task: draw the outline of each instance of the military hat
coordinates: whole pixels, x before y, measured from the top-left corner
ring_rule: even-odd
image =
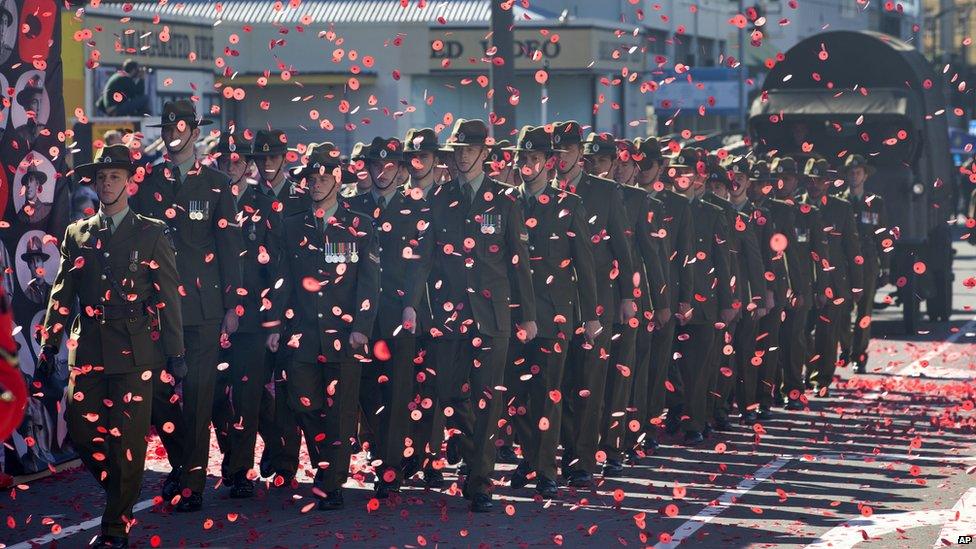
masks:
[[[352,173],[342,161],[339,149],[331,142],[309,144],[302,161],[302,165],[290,169],[292,176],[301,179],[317,173],[322,173],[322,169],[327,173],[331,173],[336,167],[341,168],[342,178],[342,183],[354,183],[358,179],[356,174]]]
[[[554,150],[555,149],[570,144],[580,144],[583,140],[582,129],[579,123],[575,121],[566,121],[564,122],[558,122],[553,125],[552,140]]]
[[[833,173],[828,163],[825,159],[809,158],[804,168],[803,175],[809,178],[826,178]]]
[[[730,189],[734,186],[734,181],[730,173],[730,171],[717,162],[709,162],[706,169],[707,173],[707,182],[712,183],[720,183]]]
[[[669,167],[682,168],[696,168],[699,157],[698,149],[691,147],[684,147],[677,154],[670,157]]]
[[[615,138],[612,134],[604,132],[600,133],[591,132],[587,136],[583,143],[583,156],[602,155],[609,155],[616,156],[617,147]]]
[[[757,181],[767,181],[771,179],[770,174],[770,165],[764,160],[758,160],[752,164],[749,174],[750,179]]]
[[[411,128],[407,132],[403,142],[403,153],[406,154],[424,151],[435,152],[441,148],[436,134],[433,129],[427,128],[417,129]]]
[[[84,164],[75,168],[75,171],[79,178],[86,178],[93,183],[95,174],[98,169],[117,168],[127,169],[131,175],[136,171],[136,166],[131,159],[130,150],[126,145],[120,144],[116,144],[103,147],[92,163]]]
[[[653,136],[648,138],[636,138],[633,142],[636,152],[635,159],[640,169],[643,170],[649,169],[656,162],[663,162],[664,157],[661,151],[661,145],[658,139]]]
[[[25,251],[20,257],[23,261],[27,261],[31,257],[40,257],[43,261],[47,261],[51,256],[43,250],[43,244],[41,238],[38,236],[31,236],[27,241]]]
[[[843,168],[844,172],[848,172],[855,168],[860,167],[864,169],[867,175],[874,173],[875,169],[872,165],[868,164],[867,160],[862,155],[856,154],[850,154],[845,160]]]
[[[24,88],[17,94],[16,99],[17,103],[26,109],[27,109],[33,97],[44,93],[44,89],[40,82],[40,77],[34,76],[29,78]]]
[[[195,107],[191,101],[187,99],[180,99],[173,101],[168,101],[164,104],[162,113],[160,123],[147,125],[147,127],[164,127],[178,124],[181,121],[185,121],[192,127],[206,126],[212,124],[212,120],[205,118],[197,118]]]
[[[521,128],[517,137],[515,145],[507,148],[506,150],[518,152],[519,151],[536,151],[550,154],[554,151],[552,141],[552,137],[543,126],[536,126],[526,125]]]
[[[491,148],[488,156],[486,160],[486,164],[493,163],[498,163],[502,162],[507,163],[511,162],[512,158],[511,149],[512,145],[510,141],[503,139],[495,143]]]
[[[386,138],[378,137],[374,137],[363,157],[366,160],[374,160],[394,162],[402,162],[404,158],[403,144],[398,138]]]
[[[258,130],[251,144],[250,152],[247,154],[252,157],[258,157],[280,155],[284,155],[289,151],[287,137],[283,131],[279,130],[269,130],[263,129]]]
[[[250,154],[252,143],[245,137],[244,132],[234,132],[222,131],[218,140],[208,151],[208,154],[215,155],[220,154],[220,155],[237,153],[242,156],[246,156]]]
[[[797,161],[791,157],[787,156],[785,157],[778,157],[774,159],[770,167],[771,177],[779,177],[785,175],[799,175]]]
[[[745,156],[737,156],[731,158],[726,164],[727,169],[733,174],[741,174],[751,175],[751,163],[749,157]]]
[[[46,173],[31,165],[21,177],[21,185],[26,186],[30,180],[35,180],[38,186],[42,185],[47,182],[48,177]]]
[[[369,145],[362,142],[358,142],[354,144],[352,151],[350,155],[350,161],[360,161],[365,160],[369,152]]]
[[[453,151],[453,147],[479,145],[485,145],[489,136],[488,125],[481,119],[468,120],[461,118],[456,121],[453,129],[445,144],[444,149]]]

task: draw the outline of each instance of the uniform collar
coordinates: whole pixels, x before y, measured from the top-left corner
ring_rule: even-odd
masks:
[[[125,217],[129,214],[130,208],[127,206],[125,209],[111,216],[107,216],[104,211],[100,209],[99,212],[100,221],[103,226],[106,222],[107,218],[111,218],[113,223],[112,228],[113,234],[120,226]]]
[[[485,175],[483,171],[476,177],[472,180],[468,181],[462,176],[459,176],[459,183],[462,184],[467,183],[471,187],[472,191],[472,196],[477,196],[478,192],[482,186],[485,180]]]

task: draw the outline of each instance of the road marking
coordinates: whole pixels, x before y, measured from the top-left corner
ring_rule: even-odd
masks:
[[[708,504],[695,516],[684,523],[675,530],[669,543],[659,543],[654,546],[655,549],[672,549],[688,538],[720,514],[731,505],[734,499],[738,499],[769,478],[793,459],[791,455],[783,455],[767,463],[754,474],[752,478],[744,479],[733,489],[725,492],[718,497],[715,505]]]
[[[34,547],[45,545],[55,540],[59,540],[96,527],[100,525],[102,516],[99,516],[76,525],[65,527],[56,535],[52,533],[42,536],[7,547],[6,549],[31,549]],[[133,508],[133,513],[146,509],[153,505],[153,500],[149,499],[135,504]]]
[[[951,516],[943,526],[933,545],[934,549],[942,548],[947,545],[941,540],[945,540],[951,544],[956,544],[961,536],[973,536],[976,532],[976,488],[969,488],[951,509]]]
[[[921,367],[921,362],[929,362],[933,358],[942,354],[953,344],[959,339],[968,333],[966,332],[976,326],[976,316],[974,316],[956,332],[949,335],[941,345],[898,371],[896,375],[907,377],[916,377],[920,374],[926,374],[928,367]],[[965,373],[961,371],[957,373]]]

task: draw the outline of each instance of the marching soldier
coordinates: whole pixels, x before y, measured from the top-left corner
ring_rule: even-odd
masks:
[[[745,157],[735,159],[726,167],[719,165],[717,158],[710,157],[713,163],[709,166],[709,190],[704,199],[723,210],[726,216],[729,228],[727,244],[733,296],[733,306],[738,312],[738,317],[719,334],[723,337],[712,352],[718,357],[719,371],[713,373],[708,414],[716,431],[726,431],[732,428],[728,420],[733,396],[738,399],[740,416],[747,424],[751,419],[747,410],[756,407],[753,402],[758,370],[753,361],[755,357],[757,323],[768,313],[768,301],[772,299],[766,284],[766,266],[759,241],[756,211],[749,202],[748,197],[750,164]]]
[[[842,318],[847,323],[841,330],[841,362],[853,362],[856,373],[865,373],[868,359],[867,349],[870,339],[875,291],[879,284],[883,285],[888,280],[891,256],[888,250],[891,246],[891,239],[888,228],[887,211],[882,196],[865,192],[865,183],[874,170],[861,155],[853,154],[847,157],[844,166],[847,191],[840,196],[852,204],[860,239],[860,249],[864,258],[863,271],[863,292],[855,298],[855,308],[853,332],[850,325],[850,317]]]
[[[788,213],[782,212],[773,219],[783,238],[777,238],[785,249],[790,288],[787,294],[787,307],[780,333],[780,361],[782,373],[782,392],[787,397],[786,410],[802,410],[806,402],[804,391],[803,369],[809,357],[809,344],[808,319],[815,298],[823,295],[826,279],[820,270],[819,260],[826,256],[820,210],[817,206],[799,201],[797,195],[800,174],[795,160],[788,156],[775,159],[771,166],[771,177],[776,177],[776,193],[789,207]]]
[[[489,176],[503,183],[514,186],[519,185],[518,174],[513,159],[512,145],[510,141],[503,139],[498,141],[491,147],[489,155],[486,161],[486,171]]]
[[[521,211],[517,206],[514,190],[487,177],[483,171],[488,152],[488,128],[484,121],[458,119],[449,140],[459,177],[435,188],[427,195],[432,226],[423,237],[434,241],[434,252],[422,261],[430,261],[430,274],[427,285],[433,313],[431,351],[434,357],[439,404],[447,413],[449,426],[460,431],[448,441],[448,462],[456,462],[462,456],[468,469],[462,492],[469,498],[473,512],[489,512],[493,506],[489,489],[496,456],[494,440],[505,397],[495,389],[502,383],[512,326],[511,306],[519,306],[522,323],[517,333],[520,339],[529,341],[536,336],[535,300],[526,244],[528,240]],[[406,295],[403,322],[415,325],[418,305],[424,294],[418,290]]]
[[[350,155],[350,164],[349,169],[352,173],[357,174],[356,180],[351,182],[347,182],[341,187],[340,196],[343,198],[351,198],[369,191],[372,185],[372,180],[364,174],[359,177],[359,172],[365,172],[365,161],[369,151],[370,145],[358,141],[354,146]]]
[[[107,502],[101,518],[101,532],[91,545],[103,549],[128,547],[128,534],[142,482],[153,398],[153,378],[169,380],[171,375],[185,375],[183,332],[176,261],[165,223],[139,215],[129,208],[127,187],[137,169],[125,145],[114,145],[104,148],[94,163],[79,166],[75,171],[82,180],[94,183],[100,206],[97,214],[69,225],[61,245],[61,260],[41,332],[43,352],[36,370],[43,376],[53,369],[53,361],[66,330],[77,345],[69,349],[70,380],[66,416],[70,436],[83,462],[106,492]],[[68,324],[76,298],[80,304],[77,317]]]
[[[511,475],[512,488],[522,488],[530,482],[530,473],[535,472],[536,492],[548,499],[557,495],[557,468],[556,453],[559,440],[561,413],[561,399],[552,397],[553,391],[559,391],[567,352],[577,326],[582,322],[585,340],[592,343],[602,329],[596,313],[596,279],[586,214],[579,196],[549,186],[548,167],[552,152],[551,135],[542,127],[524,126],[520,132],[514,150],[522,183],[518,189],[518,204],[523,210],[529,238],[528,245],[539,330],[537,338],[525,343],[513,338],[505,384],[511,393],[506,397],[514,409],[511,422],[519,438],[525,458]]]
[[[636,151],[634,158],[638,168],[637,181],[638,185],[660,203],[660,237],[661,251],[669,259],[665,265],[665,275],[668,285],[664,290],[671,304],[677,304],[677,313],[668,318],[655,318],[657,327],[651,335],[648,349],[638,348],[638,353],[646,352],[650,354],[644,412],[639,412],[643,430],[646,434],[642,445],[644,451],[652,451],[658,447],[655,434],[647,431],[655,418],[659,417],[664,410],[666,402],[666,382],[672,375],[672,352],[680,314],[684,318],[690,314],[694,295],[694,282],[691,259],[695,232],[691,209],[688,199],[677,193],[673,185],[673,178],[663,170],[667,159],[662,154],[660,144],[656,138],[634,140]],[[680,428],[679,415],[668,413],[668,429],[674,433]],[[635,402],[640,410],[640,398],[636,398]]]
[[[286,346],[293,350],[285,368],[288,381],[288,401],[303,431],[311,462],[316,469],[313,486],[320,510],[334,510],[344,507],[342,486],[347,479],[359,408],[360,363],[370,355],[367,345],[379,305],[379,262],[374,231],[370,219],[349,209],[337,200],[343,169],[336,154],[313,155],[310,173],[304,173],[313,206],[304,214],[285,218],[282,257],[271,305],[271,316],[281,322],[275,327],[269,327],[268,347],[273,353]]]
[[[679,314],[676,342],[674,347],[675,367],[671,382],[675,389],[673,405],[669,405],[668,418],[673,422],[680,418],[686,445],[696,445],[703,442],[703,432],[710,420],[706,415],[709,384],[718,368],[712,348],[718,344],[716,324],[729,326],[737,313],[732,307],[728,245],[729,227],[721,209],[702,200],[705,189],[705,166],[696,149],[685,148],[668,164],[675,190],[689,201],[694,227],[691,258],[694,302],[685,314]]]
[[[432,130],[409,130],[403,143],[396,139],[375,138],[370,147],[365,167],[373,183],[370,191],[348,200],[349,209],[371,215],[377,237],[377,253],[380,258],[380,289],[379,308],[373,331],[377,344],[382,341],[390,350],[388,357],[374,356],[373,363],[365,367],[361,392],[365,417],[373,427],[377,449],[370,454],[382,464],[376,467],[376,497],[382,499],[400,490],[401,466],[406,448],[417,449],[405,441],[410,435],[411,411],[408,406],[414,396],[414,360],[417,355],[417,326],[402,323],[403,296],[420,292],[426,282],[426,273],[408,277],[416,257],[429,255],[434,246],[430,239],[420,239],[429,223],[422,189],[404,189],[396,184],[397,173],[406,173],[405,149],[413,153],[425,150],[431,157],[428,170],[432,169],[433,152],[439,148],[436,135]],[[418,315],[421,334],[426,327],[430,316]]]
[[[815,204],[820,208],[824,235],[827,244],[826,256],[821,256],[822,271],[827,282],[824,295],[818,298],[814,348],[816,359],[806,375],[806,382],[815,386],[820,396],[828,396],[838,358],[838,345],[841,339],[841,331],[850,324],[842,319],[850,316],[854,301],[861,296],[863,286],[862,269],[863,261],[853,208],[849,202],[827,192],[831,185],[827,160],[810,158],[806,163],[804,174],[808,182],[807,193],[800,201],[806,204]]]
[[[666,285],[663,271],[658,239],[652,236],[658,232],[656,201],[639,188],[618,183],[627,216],[626,234],[639,287],[633,295],[638,306],[638,314],[625,323],[615,318],[607,375],[601,439],[601,448],[607,456],[602,472],[605,477],[622,475],[626,447],[627,409],[630,404],[634,376],[638,330],[643,329],[646,333],[652,312],[661,309],[669,316],[667,296],[662,291]],[[616,174],[617,145],[613,135],[590,133],[583,144],[584,164],[589,174],[600,177],[612,178]]]
[[[220,341],[222,334],[232,335],[238,329],[239,319],[237,312],[241,282],[240,258],[242,251],[241,234],[235,222],[236,211],[227,176],[198,162],[194,148],[202,127],[211,123],[209,119],[197,119],[193,104],[186,99],[164,104],[160,126],[168,154],[164,161],[147,168],[145,178],[129,201],[134,212],[167,222],[175,245],[178,271],[181,277],[183,326],[188,370],[184,380],[175,375],[177,384],[182,383],[182,403],[170,384],[156,383],[153,407],[153,424],[157,427],[174,469],[163,485],[163,498],[172,501],[181,513],[201,510],[210,443],[210,427]]]
[[[563,474],[570,486],[585,487],[590,485],[595,471],[609,363],[608,357],[611,350],[612,325],[616,322],[627,323],[636,316],[634,276],[636,272],[628,242],[628,220],[619,186],[613,181],[592,176],[582,169],[582,129],[576,121],[555,123],[552,138],[557,153],[555,166],[557,174],[554,186],[580,195],[587,215],[595,265],[597,269],[597,313],[603,327],[593,344],[589,344],[578,334],[571,344],[561,391],[565,397],[561,427],[561,438],[564,449],[562,461]]]

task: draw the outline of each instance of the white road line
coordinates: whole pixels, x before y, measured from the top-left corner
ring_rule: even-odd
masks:
[[[956,332],[949,335],[941,345],[920,358],[914,361],[897,372],[898,376],[912,377],[927,373],[928,367],[921,367],[921,362],[929,362],[934,358],[942,354],[953,344],[970,330],[976,326],[976,316],[974,316]],[[965,373],[961,371],[958,373]]]
[[[56,535],[52,533],[42,536],[7,547],[7,549],[31,549],[32,547],[43,546],[55,540],[59,540],[96,527],[100,526],[102,517],[99,516],[79,524],[65,527]],[[144,500],[133,506],[133,513],[143,510],[152,506],[152,500]]]
[[[941,540],[946,540],[950,544],[956,544],[960,536],[971,536],[976,535],[976,488],[969,488],[952,508],[950,517],[943,526],[933,545],[933,549],[938,549],[947,545]]]
[[[784,455],[772,460],[756,471],[752,478],[744,479],[733,489],[725,492],[718,497],[716,505],[707,505],[695,516],[684,523],[675,530],[669,543],[659,543],[654,546],[655,549],[671,549],[678,546],[681,542],[687,539],[730,506],[734,499],[738,499],[769,478],[793,459],[791,455]]]

